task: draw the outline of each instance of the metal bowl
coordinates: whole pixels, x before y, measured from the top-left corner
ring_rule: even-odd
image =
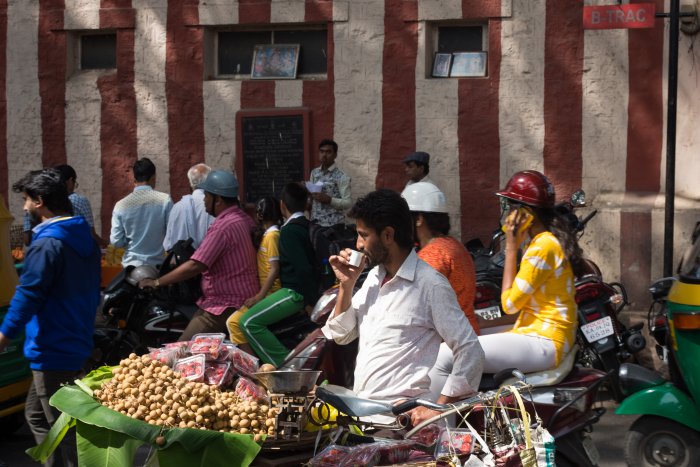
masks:
[[[259,372],[254,374],[257,380],[272,394],[305,394],[309,392],[313,389],[321,371],[297,370],[288,370],[284,371]]]

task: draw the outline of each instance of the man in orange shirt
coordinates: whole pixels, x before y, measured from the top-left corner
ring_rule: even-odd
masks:
[[[457,240],[449,236],[450,220],[447,211],[445,196],[434,184],[426,182],[418,182],[407,186],[402,195],[407,201],[413,217],[416,237],[420,246],[418,256],[435,269],[446,277],[456,293],[459,304],[477,335],[480,334],[477,317],[474,311],[474,302],[476,285],[475,270],[471,256],[464,246]]]

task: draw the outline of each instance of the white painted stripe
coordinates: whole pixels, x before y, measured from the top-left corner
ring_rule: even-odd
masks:
[[[169,152],[167,106],[165,89],[166,35],[167,0],[133,0],[133,6],[136,10],[135,51],[135,91],[137,111],[137,147],[138,157],[149,157],[157,167],[157,189],[164,192],[169,192]]]
[[[100,0],[65,0],[64,23],[65,30],[88,30],[99,29],[99,18]]]
[[[459,100],[458,95],[458,80],[429,78],[432,70],[432,51],[426,51],[426,42],[425,37],[428,32],[424,22],[419,22],[416,73],[416,140],[415,144],[416,150],[422,150],[431,154],[430,177],[445,194],[450,216],[453,236],[460,238],[461,226],[459,172],[458,121]],[[403,171],[401,164],[396,170]]]
[[[334,83],[335,103],[334,132],[335,140],[339,145],[338,165],[352,177],[352,194],[355,198],[374,190],[380,152],[382,125],[382,62],[384,35],[384,1],[369,1],[367,2],[349,2],[348,7],[352,23],[334,23]],[[334,4],[334,15],[342,13],[342,8],[336,9]]]
[[[275,85],[275,107],[298,107],[302,106],[303,80],[276,80]]]
[[[620,129],[627,129],[628,119],[629,71],[627,30],[585,30],[584,35],[584,50],[582,84],[582,178],[583,189],[588,193],[595,194],[602,192],[621,192],[625,190],[626,176],[627,132]]]
[[[419,21],[444,20],[452,20],[462,18],[462,0],[423,0],[418,3],[418,17]]]
[[[501,43],[502,55],[500,69],[499,104],[500,172],[500,186],[504,186],[512,174],[518,171],[528,169],[543,170],[544,124],[544,55],[546,12],[545,2],[533,2],[529,0],[513,0],[512,19],[502,22]]]
[[[199,25],[214,25],[237,24],[239,21],[239,16],[238,14],[239,6],[237,1],[227,0],[211,0],[213,1],[199,2]]]
[[[10,186],[30,170],[42,168],[42,156],[41,100],[39,94],[38,71],[38,19],[39,9],[38,2],[10,1],[8,5],[6,60],[8,65],[6,69],[7,137],[8,181]],[[15,218],[15,223],[21,223],[23,214],[21,197],[10,190],[8,202],[12,214]]]
[[[203,109],[205,148],[205,163],[216,169],[235,169],[236,141],[236,113],[240,108],[241,81],[235,80],[215,80],[203,82]]]
[[[271,23],[299,23],[304,21],[305,15],[305,3],[297,0],[271,0]]]
[[[88,198],[92,208],[96,231],[101,232],[100,214],[101,210],[103,173],[101,167],[101,143],[100,139],[101,121],[101,97],[97,84],[97,80],[101,73],[97,71],[84,71],[72,75],[66,82],[66,96],[65,123],[67,163],[76,169],[78,177],[79,187],[77,191]]]

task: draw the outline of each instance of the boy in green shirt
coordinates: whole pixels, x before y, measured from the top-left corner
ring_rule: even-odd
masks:
[[[283,216],[286,220],[281,229],[279,244],[280,254],[280,277],[282,288],[251,307],[241,318],[240,325],[250,345],[262,361],[278,366],[283,362],[289,351],[267,327],[303,310],[310,313],[318,298],[318,279],[314,261],[315,256],[309,235],[309,221],[304,214],[308,196],[306,188],[296,183],[289,183],[283,188],[280,205]]]

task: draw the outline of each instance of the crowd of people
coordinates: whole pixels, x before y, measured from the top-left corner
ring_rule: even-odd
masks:
[[[500,193],[505,244],[502,308],[508,314],[520,314],[510,332],[480,336],[481,320],[474,312],[475,272],[471,256],[460,241],[450,236],[450,221],[446,196],[429,177],[430,154],[418,150],[403,159],[407,180],[403,193],[380,188],[352,202],[351,179],[337,166],[338,144],[326,139],[318,145],[320,166],[311,171],[310,185],[321,188],[310,193],[304,184],[293,182],[285,185],[278,200],[273,195],[257,200],[252,217],[241,204],[238,178],[231,172],[197,164],[186,173],[193,192],[174,204],[168,194],[156,191],[156,166],[147,158],[139,159],[133,166],[134,190],[114,206],[109,243],[124,248],[123,267],[161,264],[165,252],[181,240],[191,239],[196,251],[187,261],[161,277],[140,280],[139,287],[157,289],[201,276],[201,298],[181,341],[203,332],[226,332],[237,345],[273,365],[280,365],[289,351],[269,329],[272,324],[298,313],[309,313],[319,297],[319,274],[309,233],[311,222],[326,227],[354,221],[357,233],[356,250],[363,254],[359,266],[349,261],[353,249],[346,249],[327,259],[339,285],[336,306],[322,333],[342,345],[359,339],[353,390],[362,397],[393,402],[428,395],[441,404],[464,398],[477,390],[482,373],[513,367],[530,372],[553,368],[573,346],[576,322],[573,279],[582,257],[575,237],[554,212],[554,187],[544,175],[533,170],[516,173]],[[42,440],[57,414],[47,401],[60,384],[75,378],[90,353],[94,319],[99,300],[100,248],[107,244],[95,231],[89,201],[76,193],[77,173],[69,166],[32,171],[12,186],[24,199],[27,250],[24,273],[0,330],[0,351],[26,327],[25,353],[34,374],[25,414],[38,443]],[[433,416],[430,409],[418,408],[410,413],[414,424]],[[361,271],[371,268],[362,286],[355,292]],[[59,453],[66,465],[70,465],[71,452]],[[524,251],[520,265],[517,251]]]

